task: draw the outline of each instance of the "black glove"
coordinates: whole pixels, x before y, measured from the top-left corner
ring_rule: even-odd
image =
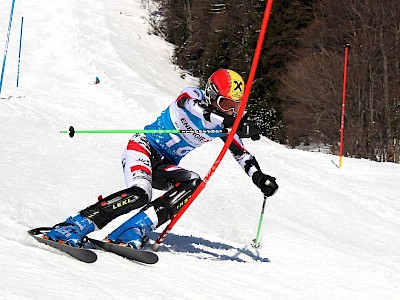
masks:
[[[222,124],[224,128],[232,128],[233,124],[234,124],[235,118],[234,116],[227,115],[223,115],[224,119]]]
[[[263,174],[261,171],[257,171],[253,174],[252,179],[253,183],[267,196],[269,197],[273,195],[274,195],[278,188],[278,186],[276,182],[276,178],[273,177],[268,175]]]
[[[250,138],[255,141],[260,139],[261,130],[258,127],[254,122],[248,120],[242,119],[236,132],[240,138]]]
[[[235,116],[230,115],[223,113],[219,111],[215,108],[210,105],[208,106],[203,108],[205,108],[203,115],[203,116],[205,120],[210,122],[211,120],[211,113],[212,113],[224,118],[222,125],[225,128],[232,128],[233,125],[235,121]]]

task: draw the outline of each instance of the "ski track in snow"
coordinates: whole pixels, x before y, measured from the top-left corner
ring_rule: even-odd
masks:
[[[72,139],[58,132],[72,125],[77,129],[137,129],[150,122],[164,109],[185,86],[197,84],[195,78],[182,79],[178,68],[171,63],[172,46],[148,33],[147,16],[139,1],[118,0],[112,2],[100,0],[44,1],[16,0],[2,92],[0,96],[0,166],[1,172],[0,199],[0,299],[95,299],[99,298],[122,299],[303,299],[400,299],[400,238],[399,234],[400,214],[400,165],[344,158],[342,170],[335,167],[337,156],[289,149],[263,138],[260,142],[245,141],[247,149],[255,155],[264,171],[276,177],[280,186],[278,193],[267,200],[262,233],[262,248],[250,248],[251,239],[255,238],[263,197],[228,153],[203,192],[176,225],[159,250],[160,261],[155,265],[147,266],[133,263],[110,253],[98,252],[98,261],[90,265],[79,262],[32,239],[25,231],[34,227],[54,225],[94,202],[99,194],[107,195],[125,187],[120,160],[122,151],[130,135],[77,135]],[[188,155],[182,162],[182,166],[205,176],[222,147],[222,142],[215,141]],[[0,39],[6,37],[11,0],[0,3]],[[23,15],[24,29],[19,89],[15,88],[17,70],[20,21]],[[91,235],[100,239],[136,212],[131,212]],[[156,240],[161,227],[149,237]],[[100,77],[100,85],[93,84],[96,76]]]

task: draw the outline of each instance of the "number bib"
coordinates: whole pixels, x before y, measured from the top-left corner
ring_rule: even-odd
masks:
[[[214,139],[215,138],[225,136],[225,133],[183,133],[171,134],[146,134],[148,140],[152,147],[158,151],[164,158],[175,164],[178,164],[182,158],[194,149]],[[152,129],[161,130],[170,129],[193,130],[222,129],[221,126],[216,125],[210,128],[210,123],[195,116],[185,108],[178,107],[176,100],[165,110],[160,115],[155,122],[145,127],[145,129]]]

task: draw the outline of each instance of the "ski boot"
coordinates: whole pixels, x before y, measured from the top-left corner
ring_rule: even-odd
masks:
[[[67,244],[76,247],[82,247],[84,243],[84,237],[89,233],[95,230],[95,224],[89,219],[82,216],[79,214],[74,217],[69,217],[65,222],[55,225],[52,230],[45,234],[43,238]]]
[[[116,229],[105,238],[104,241],[121,245],[122,246],[131,247],[137,249],[142,249],[144,245],[148,240],[148,238],[144,233],[149,232],[156,228],[158,222],[157,219],[157,215],[152,207],[145,212],[145,211],[140,212],[125,222]]]

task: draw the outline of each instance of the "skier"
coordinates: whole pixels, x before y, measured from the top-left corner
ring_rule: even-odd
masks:
[[[140,212],[129,219],[108,235],[105,240],[111,243],[115,243],[138,249],[142,248],[146,239],[145,234],[155,229],[163,224],[175,215],[201,182],[200,176],[194,172],[179,167],[179,163],[183,157],[196,148],[218,137],[226,141],[227,133],[181,133],[177,134],[133,134],[122,154],[122,164],[126,184],[128,188],[103,198],[99,197],[98,202],[82,210],[78,215],[69,217],[65,222],[56,225],[43,237],[78,247],[83,246],[83,238],[92,231],[103,228],[112,220],[135,209],[142,208]],[[244,82],[241,76],[234,71],[227,69],[219,69],[210,76],[203,92],[200,88],[191,87],[185,88],[173,103],[151,124],[144,129],[172,129],[205,130],[229,128],[233,126],[234,121],[240,106],[244,90]],[[278,188],[275,178],[264,174],[256,160],[244,147],[240,137],[250,137],[255,140],[259,138],[260,131],[253,122],[242,121],[240,126],[229,149],[238,163],[252,180],[255,185],[267,196],[272,196]],[[163,195],[152,202],[152,188],[168,191]]]

